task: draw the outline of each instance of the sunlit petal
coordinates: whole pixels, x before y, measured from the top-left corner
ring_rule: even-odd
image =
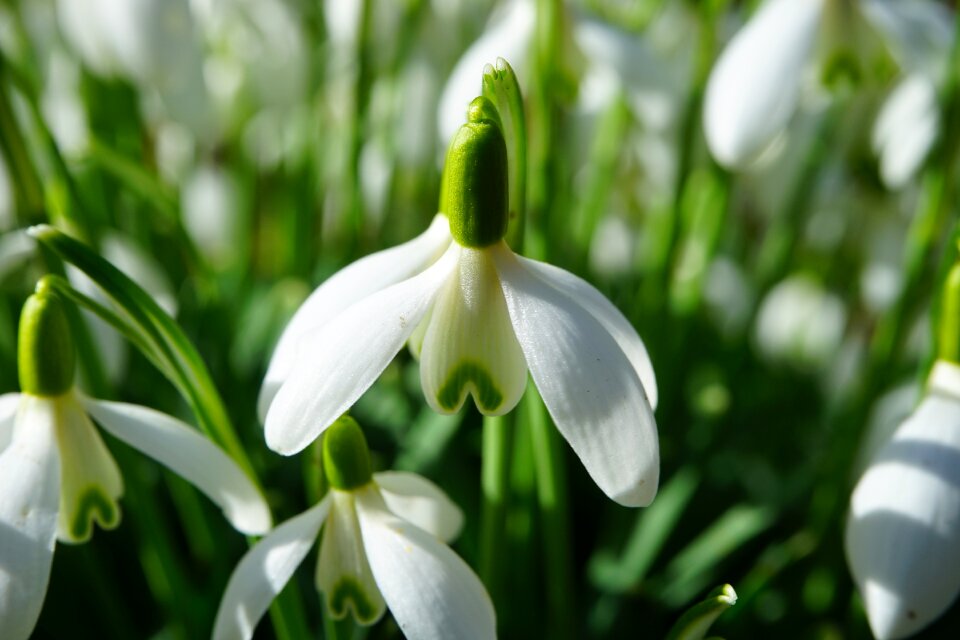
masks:
[[[233,526],[244,533],[258,536],[271,528],[271,515],[262,495],[249,478],[226,453],[192,427],[166,414],[136,405],[85,399],[84,403],[88,412],[111,434],[161,463],[197,487],[220,507]]]
[[[813,49],[825,0],[768,0],[733,38],[714,66],[707,85],[704,106],[704,130],[710,150],[720,163],[733,168],[742,168],[756,158],[785,126],[796,108],[803,69]]]
[[[851,571],[863,597],[871,627],[878,640],[907,637],[921,630],[947,610],[960,592],[960,573],[952,569],[960,564],[960,437],[960,370],[953,366],[953,390],[947,393],[937,388],[936,371],[932,390],[909,419],[899,427],[892,438],[876,455],[853,492],[846,533],[846,550]]]
[[[371,625],[381,618],[386,608],[383,598],[372,574],[364,549],[352,493],[331,490],[333,504],[323,532],[315,579],[317,587],[326,597],[326,610],[335,620],[343,619],[350,611],[355,621],[363,625]]]
[[[95,521],[102,529],[113,529],[119,524],[121,515],[118,501],[123,493],[123,481],[116,463],[76,395],[71,393],[56,400],[54,405],[57,409],[56,432],[61,460],[62,487],[58,531],[58,537],[61,541],[75,543],[87,541],[92,535]]]
[[[502,415],[516,406],[525,389],[527,374],[523,353],[516,339],[493,262],[488,250],[462,248],[456,271],[444,285],[431,312],[429,323],[420,352],[422,389],[429,405],[440,413],[454,413],[460,409],[469,393],[479,409],[485,415]]]
[[[454,540],[460,533],[464,520],[463,512],[438,486],[420,475],[408,472],[389,471],[374,474],[374,479],[389,510],[395,514],[448,543]]]
[[[520,263],[547,283],[557,289],[582,306],[597,319],[611,335],[629,359],[642,383],[651,407],[655,409],[658,401],[658,392],[654,370],[645,346],[637,332],[624,316],[605,296],[589,283],[575,275],[552,265],[518,256]]]
[[[298,363],[270,406],[265,425],[267,443],[270,448],[285,455],[294,454],[308,445],[339,416],[351,406],[376,379],[401,348],[422,318],[455,265],[459,249],[455,245],[442,258],[421,274],[380,291],[353,305],[325,326],[303,345]]]
[[[371,487],[356,492],[356,501],[363,542],[374,577],[392,614],[406,637],[421,640],[440,640],[448,638],[486,640],[496,637],[496,622],[492,603],[480,581],[467,564],[448,547],[433,536],[410,523],[390,513],[376,489]]]
[[[42,607],[47,587],[56,538],[60,492],[60,469],[55,432],[56,409],[49,399],[24,396],[16,419],[17,423],[11,444],[0,455],[0,585],[0,619],[4,638],[11,640],[26,640],[32,632]]]
[[[353,304],[374,293],[413,276],[426,268],[440,256],[451,240],[447,216],[437,215],[428,229],[417,237],[401,245],[369,255],[349,265],[332,276],[311,294],[290,320],[278,342],[268,368],[258,402],[258,411],[262,422],[265,418],[271,402],[293,368],[304,336],[322,327]]]
[[[256,544],[242,559],[231,576],[219,607],[212,636],[216,640],[247,640],[252,637],[257,624],[264,614],[272,601],[281,591],[313,545],[330,508],[330,500],[326,498],[309,510],[283,523]]]
[[[645,506],[652,501],[657,489],[659,473],[659,450],[655,420],[640,379],[624,352],[603,325],[588,311],[555,288],[545,283],[522,264],[508,248],[502,246],[494,255],[513,324],[532,376],[557,427],[573,448],[596,483],[609,497],[626,506]]]
[[[936,89],[930,79],[920,74],[913,74],[901,81],[888,97],[876,119],[873,131],[873,147],[880,157],[880,175],[886,185],[892,189],[902,188],[916,174],[936,140],[940,126],[939,106]]]

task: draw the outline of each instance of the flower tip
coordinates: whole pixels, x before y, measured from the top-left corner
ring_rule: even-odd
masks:
[[[272,515],[264,499],[261,495],[258,501],[252,504],[247,504],[224,511],[225,516],[237,531],[246,535],[261,536],[272,530],[273,524]]]
[[[647,507],[652,503],[656,496],[658,489],[658,482],[659,468],[657,472],[651,476],[646,476],[639,479],[635,485],[624,491],[608,496],[622,506],[634,508],[643,507]]]
[[[45,223],[31,226],[25,231],[29,236],[36,239],[41,240],[50,235],[57,233],[55,227]]]

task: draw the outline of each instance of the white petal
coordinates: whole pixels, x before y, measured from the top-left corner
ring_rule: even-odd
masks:
[[[493,262],[489,250],[463,248],[455,271],[444,285],[432,309],[420,353],[422,389],[429,405],[439,413],[452,414],[460,409],[469,393],[480,411],[486,415],[503,415],[515,407],[526,388],[527,370],[522,351],[516,339]]]
[[[546,284],[519,262],[505,245],[496,251],[495,258],[511,318],[532,376],[557,427],[573,448],[596,483],[609,497],[626,506],[645,506],[652,501],[657,489],[659,472],[659,451],[655,420],[637,373],[616,341],[592,314],[556,289]]]
[[[630,322],[603,294],[586,281],[571,273],[549,264],[517,256],[523,266],[582,306],[594,316],[612,336],[630,361],[641,381],[648,400],[652,408],[656,408],[658,400],[658,392],[654,370],[644,343]]]
[[[271,515],[262,495],[249,478],[232,459],[215,444],[192,427],[166,414],[140,406],[122,403],[84,399],[85,408],[109,433],[161,463],[197,487],[221,508],[232,525],[241,532],[258,536],[271,528]]]
[[[711,72],[705,94],[704,113],[705,136],[711,151],[718,162],[732,168],[742,168],[756,158],[785,126],[796,108],[802,73],[813,48],[825,0],[768,0],[735,36],[721,55]]]
[[[0,396],[0,453],[9,445],[12,438],[14,425],[14,421],[21,398],[21,394],[17,393],[7,393]]]
[[[440,260],[421,274],[380,291],[353,305],[326,325],[305,343],[298,363],[270,406],[265,425],[267,445],[284,456],[296,453],[308,445],[359,398],[384,370],[422,319],[437,293],[456,263],[459,245],[450,248]]]
[[[892,1],[888,0],[860,0],[858,7],[870,22],[884,37],[893,54],[903,69],[910,72],[921,72],[939,78],[948,60],[954,34],[954,13],[947,5],[931,0]]]
[[[473,99],[481,94],[483,70],[486,64],[493,64],[498,56],[506,59],[521,78],[525,76],[536,16],[535,4],[529,0],[513,0],[505,4],[502,11],[494,17],[483,35],[471,45],[456,64],[441,95],[438,116],[440,142],[446,145],[465,121],[467,108]]]
[[[314,291],[301,306],[287,325],[276,346],[258,399],[258,411],[263,422],[271,402],[294,367],[303,337],[322,327],[353,304],[387,287],[409,278],[426,268],[438,258],[451,241],[448,218],[438,214],[428,229],[421,235],[401,245],[369,255],[349,265],[335,274]]]
[[[332,504],[330,515],[324,528],[315,579],[318,590],[326,597],[326,611],[336,620],[343,619],[351,610],[354,620],[363,625],[371,625],[381,618],[386,609],[386,605],[374,579],[364,550],[352,492],[331,490]]]
[[[903,187],[917,172],[933,145],[939,132],[939,108],[936,90],[931,79],[915,73],[902,80],[888,97],[876,119],[873,131],[873,147],[880,156],[880,174],[887,187],[897,189]]]
[[[879,640],[904,637],[918,632],[946,611],[960,591],[960,544],[960,399],[933,390],[923,401],[913,415],[899,427],[890,442],[879,451],[853,492],[846,534],[846,549],[851,571],[863,597],[872,630]]]
[[[58,528],[58,539],[63,542],[78,543],[88,541],[93,532],[95,521],[102,529],[112,529],[119,525],[121,515],[118,501],[123,493],[123,481],[116,462],[74,392],[55,399],[54,404],[57,411],[56,432],[61,462],[61,498]]]
[[[443,541],[449,543],[458,536],[463,526],[464,518],[462,510],[436,485],[427,479],[415,473],[407,472],[388,471],[374,474],[374,479],[389,510],[398,516],[412,523]]]
[[[12,442],[0,455],[0,582],[0,619],[4,638],[19,640],[28,638],[36,623],[45,597],[56,538],[60,488],[60,469],[54,429],[56,411],[52,401],[24,394]]]
[[[428,533],[390,513],[376,489],[371,487],[356,492],[356,501],[363,542],[373,574],[386,602],[404,635],[414,640],[440,640],[448,638],[486,640],[496,637],[496,621],[492,603],[479,579],[465,562],[448,547]]]
[[[252,638],[255,628],[273,600],[281,591],[313,545],[330,508],[330,498],[324,498],[321,502],[303,513],[283,523],[256,544],[242,559],[231,576],[219,607],[212,636],[216,640],[235,640]]]

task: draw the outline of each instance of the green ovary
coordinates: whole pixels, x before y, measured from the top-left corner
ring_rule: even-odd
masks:
[[[371,624],[376,621],[378,612],[376,607],[367,595],[359,582],[348,576],[342,576],[333,588],[328,600],[331,614],[334,619],[341,619],[345,617],[349,607],[353,612],[353,616],[358,623],[366,625]]]
[[[115,502],[98,486],[90,486],[81,492],[75,513],[70,524],[70,534],[77,542],[87,541],[92,536],[93,523],[95,519],[103,529],[111,529],[119,525],[119,510]]]
[[[472,361],[463,361],[453,369],[440,389],[437,395],[438,404],[445,409],[455,411],[460,404],[468,385],[472,386],[471,392],[478,407],[481,411],[490,412],[495,411],[503,401],[503,394],[495,385],[492,378],[485,367],[479,363]]]

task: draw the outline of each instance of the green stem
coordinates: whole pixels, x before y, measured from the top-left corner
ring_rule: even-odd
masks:
[[[569,535],[569,522],[567,510],[567,492],[562,443],[539,394],[531,383],[525,396],[526,416],[531,430],[536,479],[538,504],[541,523],[540,529],[545,557],[545,566],[549,614],[548,619],[552,627],[548,636],[554,638],[576,638],[576,620],[571,570],[572,562]]]
[[[507,505],[507,488],[509,475],[511,452],[511,426],[506,416],[485,416],[483,420],[483,442],[481,480],[483,498],[478,569],[478,573],[495,603],[499,603],[501,571],[505,566],[503,554],[505,535],[505,521]]]
[[[45,217],[45,198],[41,179],[32,160],[21,130],[16,118],[5,81],[8,74],[8,62],[0,55],[0,145],[12,176],[17,202],[18,221],[24,226],[42,221]]]
[[[960,363],[960,263],[956,263],[950,270],[946,278],[944,285],[940,311],[937,354],[938,359],[945,360],[956,363]]]
[[[356,75],[353,88],[351,116],[347,149],[345,185],[348,190],[346,214],[349,230],[348,247],[354,254],[360,246],[362,236],[364,212],[360,168],[361,155],[364,139],[364,128],[371,81],[368,47],[373,19],[373,0],[354,0],[361,2],[360,21],[354,55],[356,67]]]

